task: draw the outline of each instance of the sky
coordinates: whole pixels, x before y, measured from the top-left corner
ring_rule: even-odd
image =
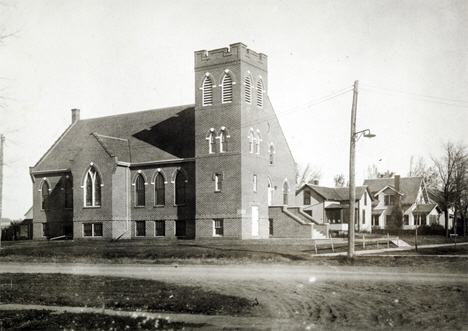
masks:
[[[411,156],[423,157],[430,166],[432,157],[441,157],[445,142],[467,142],[468,116],[468,1],[396,0],[303,1],[299,0],[239,1],[199,0],[161,1],[60,0],[48,1],[2,0],[0,7],[0,32],[13,35],[0,43],[0,131],[5,137],[2,217],[20,220],[32,205],[32,184],[29,171],[71,123],[71,108],[79,108],[83,119],[194,103],[194,51],[222,48],[241,41],[251,50],[268,55],[268,94],[297,164],[310,164],[323,173],[319,184],[334,186],[334,175],[343,174],[349,180],[349,145],[353,84],[358,79],[357,130],[369,129],[377,136],[372,139],[361,138],[356,145],[356,185],[363,184],[368,166],[375,164],[381,172],[391,170],[403,176],[408,174]]]

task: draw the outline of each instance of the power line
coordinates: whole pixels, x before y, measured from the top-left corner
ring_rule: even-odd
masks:
[[[394,93],[389,93],[381,91],[378,91],[370,89],[365,88],[361,88],[361,90],[362,90],[374,93],[382,94],[386,95],[399,97],[402,98],[415,100],[427,102],[431,103],[440,104],[458,107],[464,108],[468,108],[468,104],[466,105],[454,104],[456,103],[451,103],[440,101],[433,100],[423,99],[424,97],[428,98],[430,97],[424,96],[419,97],[421,98],[417,98],[405,95],[401,95]],[[465,103],[465,101],[459,101],[448,99],[446,100],[450,100],[454,102],[458,102]],[[437,98],[433,97],[431,98],[437,99],[439,99]],[[439,98],[440,99],[440,100],[444,100],[445,99]],[[397,92],[400,93],[405,93],[403,92]]]
[[[395,90],[384,88],[374,86],[363,84],[360,86],[366,86],[372,88],[383,90],[400,93],[403,94],[413,95],[423,97],[436,99],[450,101],[463,103],[467,103],[468,105],[468,101],[456,100],[452,99],[444,98],[437,97],[424,95],[407,92],[406,92]]]

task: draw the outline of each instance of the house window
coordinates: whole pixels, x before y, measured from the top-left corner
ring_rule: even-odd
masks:
[[[232,102],[232,86],[233,84],[231,76],[227,73],[226,73],[223,78],[222,81],[222,103],[228,103]]]
[[[388,206],[389,205],[394,205],[395,203],[395,195],[385,195],[384,198],[384,205]]]
[[[288,205],[288,196],[289,186],[287,181],[285,181],[283,185],[283,203],[284,205]]]
[[[156,176],[155,181],[155,205],[160,206],[164,206],[165,204],[165,184],[163,175],[159,172]]]
[[[304,190],[304,197],[303,195],[304,199],[304,205],[310,205],[311,203],[311,195],[310,191],[306,190]]]
[[[84,194],[85,196],[85,207],[97,207],[101,206],[101,179],[95,168],[91,167],[88,171],[85,180],[84,188],[85,190]]]
[[[145,206],[145,182],[143,176],[140,174],[139,174],[136,179],[135,188],[136,206]]]
[[[274,164],[274,155],[275,151],[274,150],[274,146],[272,145],[270,145],[269,152],[269,164],[272,165]]]
[[[87,223],[83,224],[83,236],[86,237],[101,237],[103,236],[103,232],[102,223]]]
[[[47,223],[42,223],[42,236],[47,237],[49,236],[49,224]]]
[[[389,226],[391,225],[391,215],[386,215],[386,224],[384,225]]]
[[[202,91],[203,91],[202,95],[202,99],[203,105],[204,106],[212,105],[213,99],[213,83],[210,77],[207,75],[204,80],[203,83]]]
[[[435,224],[437,224],[437,216],[435,215],[429,215],[430,225]]]
[[[257,176],[255,173],[253,176],[253,192],[257,192]]]
[[[178,170],[175,181],[175,204],[178,205],[184,205],[185,203],[186,189],[186,179],[183,173],[179,170]]]
[[[365,224],[366,223],[365,210],[363,210],[362,219],[362,224]]]
[[[263,108],[263,83],[261,79],[259,79],[257,83],[257,106],[261,108]]]
[[[403,216],[404,220],[404,225],[409,225],[409,215],[405,215]]]
[[[65,208],[68,209],[72,209],[73,207],[73,184],[71,179],[67,179],[64,187],[65,199]]]
[[[420,224],[423,225],[427,225],[426,215],[421,215],[420,218]]]
[[[221,192],[222,188],[223,175],[220,173],[215,173],[213,178],[215,182],[215,192]]]
[[[42,210],[49,210],[50,206],[49,191],[49,186],[47,182],[45,181],[44,181],[41,188],[42,201],[42,205],[41,203]]]
[[[136,221],[136,236],[146,236],[146,222],[144,221]]]
[[[273,231],[273,219],[271,218],[269,218],[269,235],[272,236],[274,232]]]
[[[367,192],[364,192],[364,205],[367,206]]]
[[[225,130],[223,129],[222,129],[219,134],[220,148],[220,153],[228,152],[227,151],[227,140],[226,142],[227,135]]]
[[[224,232],[224,223],[223,219],[214,219],[213,222],[213,236],[223,236]]]
[[[207,139],[209,143],[209,154],[214,154],[215,152],[215,145],[216,147],[215,136],[214,131],[210,131],[210,132]]]
[[[166,236],[165,235],[165,221],[155,221],[155,236],[162,237]]]
[[[252,86],[250,74],[245,77],[244,88],[245,86],[245,100],[247,104],[251,104],[251,90]]]
[[[375,226],[379,226],[379,215],[373,215],[373,222]]]

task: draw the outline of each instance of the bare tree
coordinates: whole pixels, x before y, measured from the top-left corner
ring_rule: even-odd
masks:
[[[297,187],[301,187],[303,185],[308,183],[312,183],[316,180],[320,180],[322,177],[322,173],[321,169],[311,165],[310,163],[305,164],[307,165],[299,164],[297,165],[296,174],[296,185]]]
[[[425,161],[423,157],[419,156],[416,160],[413,154],[410,159],[410,168],[408,174],[409,177],[423,177],[426,187],[430,189],[436,189],[438,184],[439,174],[435,166],[429,167],[427,166]]]
[[[345,185],[345,178],[344,174],[339,174],[334,177],[335,187],[344,187]]]
[[[461,144],[456,145],[449,141],[443,147],[445,156],[438,158],[432,158],[439,175],[439,183],[437,193],[440,199],[440,206],[444,213],[445,218],[446,238],[449,234],[448,218],[449,216],[448,210],[453,207],[457,207],[456,203],[455,203],[463,185],[462,183],[457,185],[457,178],[462,178],[459,174],[461,165],[466,158],[466,148]],[[455,214],[454,221],[458,215]]]
[[[386,178],[392,178],[396,172],[388,170],[384,172],[380,172],[378,171],[378,167],[374,164],[368,166],[367,175],[367,179]]]
[[[463,236],[466,237],[466,220],[468,208],[468,155],[465,147],[461,146],[462,150],[457,160],[455,170],[455,194],[454,198],[455,214],[455,219],[457,220],[459,215],[462,221],[463,230]],[[458,230],[457,229],[457,225],[455,221],[454,227],[454,231]]]

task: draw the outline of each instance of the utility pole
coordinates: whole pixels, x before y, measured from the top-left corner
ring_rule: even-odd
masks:
[[[4,163],[3,154],[3,147],[4,141],[5,139],[3,134],[0,134],[0,250],[1,248],[1,243],[2,231],[1,227],[2,209],[2,203],[3,195],[2,197],[3,187],[3,167]]]
[[[356,113],[357,109],[358,89],[359,82],[357,79],[354,83],[354,90],[351,117],[350,147],[350,157],[349,172],[350,170],[349,179],[349,212],[348,235],[348,258],[354,258],[355,242],[355,231],[354,227],[355,223],[355,160],[356,128]]]

